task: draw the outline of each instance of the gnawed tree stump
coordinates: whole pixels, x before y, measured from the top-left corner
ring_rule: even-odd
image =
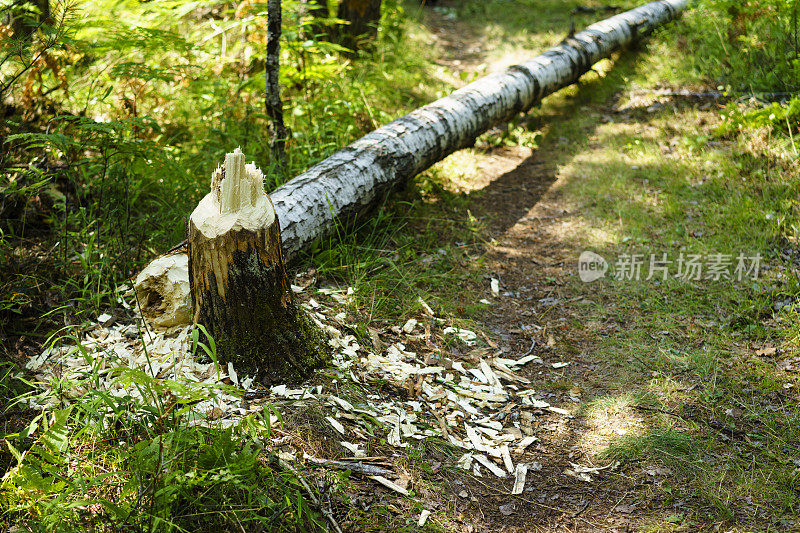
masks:
[[[262,172],[253,164],[245,165],[243,153],[238,149],[226,156],[224,168],[217,168],[212,177],[211,192],[203,198],[190,217],[188,235],[189,272],[193,306],[194,322],[204,325],[215,341],[218,359],[223,363],[232,362],[239,375],[250,375],[261,383],[292,382],[301,381],[326,360],[328,353],[325,340],[321,332],[294,300],[284,263],[279,225],[272,202],[263,189]]]

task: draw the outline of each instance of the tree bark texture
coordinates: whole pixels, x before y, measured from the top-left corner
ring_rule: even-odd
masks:
[[[328,354],[326,342],[319,330],[296,303],[291,291],[283,259],[279,224],[268,196],[263,191],[261,172],[250,164],[245,172],[243,153],[237,151],[227,156],[225,169],[218,169],[212,179],[212,191],[200,203],[190,218],[188,236],[188,264],[194,322],[204,325],[216,344],[218,359],[224,363],[231,362],[239,374],[252,376],[260,383],[289,383],[301,381],[324,362]],[[227,186],[233,174],[246,174],[234,190]],[[230,172],[237,163],[240,171]]]
[[[337,18],[347,21],[349,24],[339,26],[338,30],[339,38],[339,44],[353,51],[358,50],[362,42],[372,40],[377,36],[377,28],[380,21],[382,0],[341,0],[337,12]]]
[[[266,91],[266,112],[271,121],[271,137],[270,144],[272,156],[278,163],[282,170],[286,167],[285,146],[287,134],[283,114],[283,107],[280,95],[279,73],[280,69],[280,45],[282,14],[280,0],[268,0],[267,46],[265,63]]]
[[[412,112],[370,133],[278,188],[271,196],[280,220],[285,253],[290,257],[305,248],[332,228],[336,220],[346,219],[370,208],[390,189],[421,172],[453,152],[472,145],[477,137],[491,127],[529,109],[547,95],[575,82],[597,62],[625,46],[647,35],[659,26],[677,17],[687,6],[687,0],[657,0],[594,24],[531,60],[478,80],[443,98]]]

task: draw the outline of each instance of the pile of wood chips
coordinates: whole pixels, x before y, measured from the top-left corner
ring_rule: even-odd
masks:
[[[114,396],[144,400],[130,373],[132,369],[156,378],[207,387],[207,398],[192,406],[191,423],[227,427],[249,413],[263,411],[264,401],[279,406],[289,400],[295,406],[312,401],[331,413],[325,419],[341,437],[341,445],[356,462],[346,464],[400,494],[409,494],[403,484],[390,481],[392,471],[368,465],[366,444],[369,439],[366,420],[377,420],[385,427],[387,444],[400,449],[428,437],[440,437],[464,451],[456,465],[478,476],[514,477],[513,495],[522,493],[529,465],[519,459],[527,447],[536,441],[530,420],[546,411],[569,417],[570,412],[548,404],[517,371],[527,364],[546,364],[530,352],[517,359],[507,358],[486,338],[487,347],[477,347],[477,335],[472,331],[447,326],[424,301],[420,300],[421,316],[381,333],[372,330],[372,347],[360,346],[352,332],[356,327],[346,322],[345,308],[351,304],[352,290],[321,288],[302,305],[329,337],[340,382],[346,380],[368,392],[358,401],[341,398],[323,385],[291,388],[283,384],[259,390],[250,378],[238,376],[231,364],[219,369],[213,362],[199,363],[192,355],[192,325],[161,329],[133,324],[114,324],[112,317],[105,315],[82,337],[80,350],[75,344],[51,347],[26,365],[45,389],[56,379],[73,383],[71,394],[76,399],[91,388],[99,388]],[[408,392],[390,397],[379,395],[370,384],[388,381]],[[337,462],[304,455],[305,463],[332,464]],[[311,293],[314,289],[293,286],[293,291]],[[298,462],[299,457],[290,456],[281,459]],[[444,343],[459,348],[443,350]],[[569,363],[554,363],[556,369]]]

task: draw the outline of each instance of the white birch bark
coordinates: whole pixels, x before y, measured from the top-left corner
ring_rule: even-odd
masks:
[[[451,94],[373,131],[280,187],[271,194],[279,222],[287,260],[332,228],[335,219],[345,219],[367,209],[389,189],[426,169],[453,152],[471,145],[475,138],[494,125],[508,120],[518,113],[526,111],[546,96],[575,82],[597,62],[675,18],[686,8],[688,0],[657,0],[594,24],[531,60],[478,80]]]

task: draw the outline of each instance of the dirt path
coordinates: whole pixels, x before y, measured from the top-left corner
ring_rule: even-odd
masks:
[[[489,248],[487,265],[501,282],[502,297],[498,298],[491,314],[485,317],[486,325],[502,339],[507,339],[515,352],[524,353],[535,340],[533,351],[549,366],[529,367],[527,376],[536,390],[545,394],[547,402],[578,414],[574,418],[552,414],[530,420],[540,440],[528,450],[528,461],[541,464],[541,471],[531,471],[522,497],[514,501],[514,513],[505,517],[499,508],[509,500],[507,496],[484,490],[487,505],[481,510],[491,526],[512,531],[585,531],[594,530],[627,531],[635,506],[630,505],[638,481],[633,477],[603,471],[590,475],[591,483],[574,476],[575,465],[595,466],[591,443],[585,441],[592,422],[581,414],[582,401],[608,393],[601,383],[609,377],[609,369],[592,356],[596,349],[596,338],[590,328],[578,327],[583,322],[580,311],[570,305],[592,297],[584,291],[576,290],[569,278],[574,277],[579,250],[561,241],[560,236],[570,232],[572,214],[556,192],[560,180],[548,160],[556,155],[546,148],[527,158],[516,157],[517,166],[494,179],[486,198],[496,212],[492,229],[496,243]],[[560,363],[568,363],[566,367],[554,368]]]
[[[540,356],[547,365],[528,368],[526,375],[551,404],[576,413],[574,417],[549,414],[529,420],[539,441],[529,448],[526,461],[542,466],[537,470],[530,470],[525,490],[520,497],[512,497],[502,488],[476,481],[469,488],[479,501],[465,504],[462,512],[481,519],[487,530],[526,531],[628,531],[639,518],[636,512],[637,489],[652,480],[641,477],[641,472],[605,470],[590,474],[591,482],[576,477],[575,465],[597,467],[593,439],[597,438],[598,428],[582,414],[583,401],[609,393],[602,383],[612,378],[610,368],[595,357],[597,338],[604,326],[600,324],[585,324],[580,310],[573,307],[574,303],[583,304],[593,296],[575,285],[576,262],[580,251],[560,238],[572,231],[574,214],[558,195],[559,175],[554,163],[558,158],[556,145],[533,152],[526,149],[502,149],[487,156],[494,164],[483,164],[482,175],[487,181],[478,204],[492,219],[491,232],[495,242],[487,250],[487,267],[501,283],[501,293],[484,319],[486,328],[511,347],[514,353],[526,353],[534,341],[533,353]],[[624,432],[626,428],[609,426],[598,431],[602,435]],[[509,515],[508,503],[514,503]]]
[[[637,531],[654,507],[646,502],[649,486],[662,482],[667,470],[609,466],[608,461],[597,464],[596,452],[614,436],[626,433],[626,425],[586,415],[583,408],[585,401],[608,393],[607,383],[618,378],[607,363],[595,357],[599,337],[614,325],[586,322],[579,307],[602,295],[592,294],[593,287],[575,283],[579,252],[569,238],[577,229],[576,213],[559,192],[568,179],[560,174],[560,164],[579,156],[581,148],[568,150],[564,138],[545,138],[537,150],[517,146],[497,148],[475,154],[472,164],[479,170],[470,182],[461,185],[474,193],[471,204],[490,221],[489,235],[493,241],[486,251],[487,269],[501,283],[501,296],[494,301],[490,312],[483,317],[484,326],[514,353],[526,353],[534,342],[533,353],[540,356],[546,365],[529,368],[527,376],[548,402],[576,414],[570,418],[553,413],[529,420],[539,441],[529,448],[526,459],[531,465],[523,495],[513,496],[499,484],[471,477],[456,481],[451,499],[457,511],[465,515],[465,531]],[[466,65],[482,64],[481,46],[468,46],[468,37],[474,33],[461,23],[434,11],[428,19],[445,52],[442,62],[459,71]],[[602,105],[582,108],[582,112],[611,114],[613,101]],[[605,467],[601,471],[580,475],[575,465]],[[456,495],[466,487],[471,498]],[[487,71],[497,70],[497,66],[487,65]]]

